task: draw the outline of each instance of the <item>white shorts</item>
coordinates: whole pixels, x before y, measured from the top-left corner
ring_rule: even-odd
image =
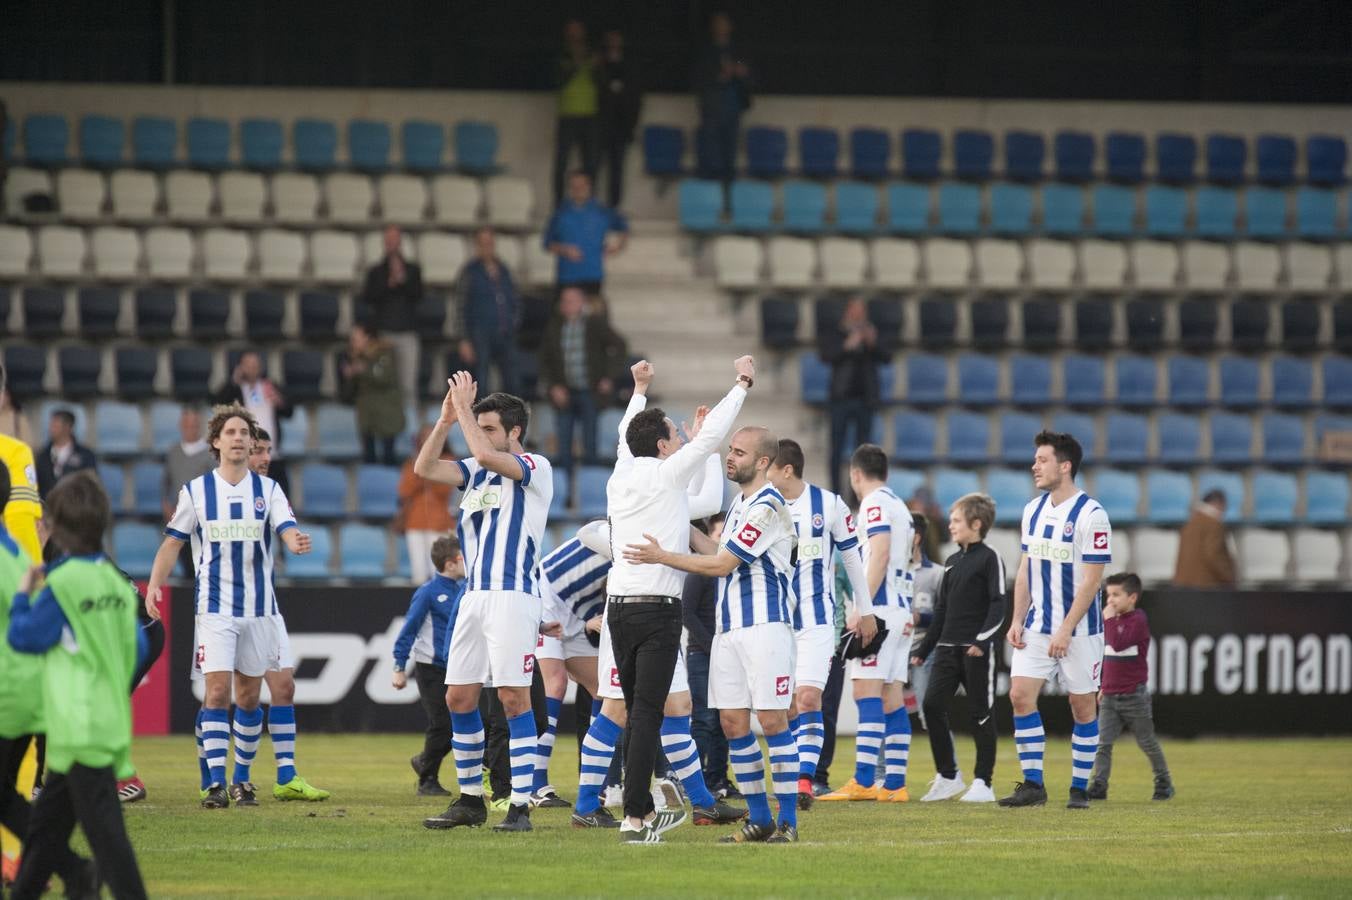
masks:
[[[828,679],[836,643],[836,633],[833,625],[811,625],[795,632],[796,653],[795,676],[795,688],[805,686],[823,689]]]
[[[879,608],[874,610],[875,615],[887,624],[889,632],[877,654],[849,660],[848,675],[853,680],[881,680],[886,684],[907,682],[909,675],[909,662],[913,638],[906,626],[911,623],[910,613],[899,608]]]
[[[260,677],[268,671],[280,668],[281,650],[278,630],[271,617],[237,617],[205,612],[195,617],[195,650],[193,660],[193,676],[199,678],[208,673],[226,671],[238,671],[247,676]]]
[[[1054,673],[1059,673],[1060,679],[1067,692],[1073,694],[1090,694],[1098,692],[1104,651],[1103,634],[1072,636],[1067,655],[1060,659],[1053,659],[1047,654],[1052,635],[1024,632],[1025,648],[1013,650],[1010,677],[1027,677],[1046,680]]]
[[[603,613],[598,660],[598,683],[597,698],[623,700],[624,697],[618,669],[615,663],[608,625],[608,617]],[[678,651],[676,662],[668,694],[689,693],[689,682],[687,668],[684,658],[685,651],[682,646]]]
[[[562,639],[540,635],[535,654],[538,659],[564,660],[581,657],[597,657],[599,651],[587,638],[585,624],[554,596],[552,590],[546,585],[542,585],[542,622],[559,621],[564,631]]]
[[[532,681],[541,620],[541,599],[533,594],[515,591],[467,591],[462,597],[448,652],[446,684],[453,685],[490,683],[498,687],[528,687]]]
[[[708,691],[708,707],[718,709],[788,710],[793,697],[796,645],[795,634],[790,624],[772,621],[716,634],[712,642]]]
[[[270,617],[274,623],[278,633],[279,646],[278,663],[275,670],[295,669],[295,663],[291,650],[287,628],[283,616],[279,613],[275,613]]]

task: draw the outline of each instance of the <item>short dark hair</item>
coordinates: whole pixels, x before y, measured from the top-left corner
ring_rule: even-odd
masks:
[[[272,442],[272,438],[269,432],[265,429],[258,427],[254,436],[255,442],[266,441],[270,443]]]
[[[625,441],[631,453],[636,457],[655,457],[659,454],[658,443],[671,437],[666,424],[667,416],[664,410],[659,407],[653,407],[642,411],[633,416],[626,430]]]
[[[1203,495],[1202,502],[1213,505],[1218,503],[1225,504],[1229,501],[1224,491],[1218,488],[1213,488]]]
[[[850,467],[857,469],[867,477],[877,480],[886,480],[888,473],[888,459],[884,450],[876,444],[866,443],[860,445],[854,452],[851,458]]]
[[[1052,448],[1058,462],[1071,462],[1072,479],[1077,477],[1083,457],[1083,450],[1080,444],[1071,434],[1048,431],[1044,430],[1036,435],[1034,439],[1035,447],[1048,446]]]
[[[461,553],[461,546],[457,537],[453,535],[445,535],[436,539],[433,543],[430,550],[430,556],[437,573],[441,573],[447,563]]]
[[[1142,592],[1143,588],[1141,580],[1138,575],[1132,572],[1119,572],[1108,576],[1105,580],[1105,586],[1120,586],[1126,594],[1139,596]]]
[[[75,417],[73,412],[66,408],[56,408],[51,414],[50,419],[60,419],[65,423],[67,427],[73,430],[75,423]]]
[[[520,428],[520,441],[524,443],[528,425],[529,415],[526,405],[519,397],[503,392],[494,392],[474,402],[472,412],[477,416],[483,413],[492,412],[498,413],[504,429],[508,434],[514,426]]]
[[[721,511],[706,518],[694,520],[693,524],[696,529],[707,536],[710,534],[715,526],[725,521],[725,514]]]
[[[46,512],[44,518],[50,518],[50,540],[64,555],[87,555],[102,551],[103,536],[111,522],[111,507],[107,493],[93,470],[84,469],[62,477],[49,492],[45,500]]]
[[[799,443],[791,439],[779,439],[777,453],[774,461],[776,465],[791,467],[796,477],[803,478],[805,463],[803,451]]]

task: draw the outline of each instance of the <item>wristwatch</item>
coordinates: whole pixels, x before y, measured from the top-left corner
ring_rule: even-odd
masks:
[[[737,382],[745,385],[746,390],[752,388],[754,384],[754,378],[740,373],[737,378]]]

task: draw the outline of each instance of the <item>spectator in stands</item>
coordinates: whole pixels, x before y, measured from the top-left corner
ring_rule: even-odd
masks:
[[[1181,530],[1174,580],[1174,586],[1196,588],[1232,588],[1236,582],[1235,564],[1228,545],[1228,537],[1224,519],[1227,507],[1227,498],[1223,491],[1214,488],[1205,495]]]
[[[161,502],[164,519],[167,523],[172,517],[176,507],[180,489],[190,481],[212,470],[216,464],[203,434],[201,411],[195,406],[185,404],[181,410],[179,422],[180,441],[169,448],[165,455],[161,491]],[[182,563],[190,578],[193,572],[191,547],[188,542],[184,542],[181,555]]]
[[[540,349],[540,379],[556,412],[559,447],[553,457],[555,466],[566,471],[572,467],[575,426],[581,428],[585,459],[592,460],[596,457],[598,407],[614,397],[614,372],[626,362],[627,350],[623,338],[612,329],[604,315],[586,313],[586,294],[575,285],[562,289],[557,310],[546,329]]]
[[[919,485],[905,503],[914,515],[912,520],[919,519],[925,521],[925,529],[921,533],[923,556],[929,560],[946,558],[943,549],[949,538],[947,529],[939,523],[944,515],[928,486]]]
[[[0,388],[0,433],[17,439],[30,447],[34,447],[34,437],[32,425],[23,413],[20,405],[6,388]]]
[[[387,226],[383,234],[384,256],[380,262],[368,270],[361,298],[369,309],[369,321],[395,347],[399,384],[406,402],[415,402],[418,396],[417,385],[421,347],[416,328],[416,308],[424,296],[420,266],[404,258],[402,247],[403,234],[397,226]]]
[[[355,407],[358,431],[363,440],[363,462],[370,464],[377,463],[388,466],[398,465],[394,452],[394,441],[405,427],[404,400],[396,374],[395,349],[392,343],[381,337],[376,327],[367,323],[357,323],[351,328],[348,353],[341,365],[345,396]]]
[[[686,658],[692,705],[691,733],[696,743],[706,785],[711,792],[724,797],[736,792],[734,784],[728,777],[728,744],[720,723],[719,710],[708,705],[708,693],[712,639],[716,630],[717,578],[691,574],[686,577],[682,597],[683,624],[686,630]],[[720,539],[725,517],[720,513],[697,526],[716,542]]]
[[[727,12],[717,12],[710,20],[711,42],[697,57],[692,77],[692,82],[699,106],[702,147],[699,156],[703,164],[700,176],[730,183],[734,176],[741,116],[751,105],[748,66],[736,51],[732,42],[733,23]]]
[[[607,171],[607,202],[612,209],[619,209],[622,201],[625,159],[630,145],[633,141],[641,110],[642,94],[632,57],[625,55],[624,35],[618,30],[610,30],[605,35],[599,69],[600,93],[599,101],[600,127]]]
[[[79,470],[96,468],[96,458],[93,452],[78,442],[75,436],[75,416],[69,409],[59,408],[52,413],[49,422],[49,441],[37,455],[35,462],[40,496],[44,499],[56,483],[66,475]]]
[[[212,403],[220,405],[238,404],[245,407],[254,417],[260,428],[274,437],[274,447],[268,475],[286,490],[289,482],[281,452],[282,438],[281,419],[292,416],[293,408],[279,388],[265,376],[262,356],[258,351],[246,350],[241,354],[228,382],[211,397]]]
[[[421,584],[434,575],[430,557],[433,542],[455,529],[455,522],[450,510],[452,488],[448,485],[424,479],[414,473],[416,451],[402,466],[398,488],[399,510],[397,515],[396,530],[402,529],[406,541],[414,583]],[[421,448],[431,433],[431,427],[424,425],[418,433],[415,447]],[[452,458],[443,448],[441,459]]]
[[[588,45],[585,24],[573,18],[565,24],[563,32],[564,44],[557,68],[558,81],[556,147],[553,180],[554,202],[556,206],[562,202],[564,191],[564,174],[567,170],[572,146],[577,145],[581,169],[593,177],[596,171],[598,112],[597,72],[600,62]]]
[[[871,441],[874,416],[881,395],[879,367],[887,358],[878,348],[878,334],[868,318],[863,298],[855,297],[849,301],[836,328],[828,328],[818,339],[818,353],[832,368],[830,391],[831,421],[830,454],[830,473],[832,490],[841,493],[840,469],[842,460],[851,452],[853,445],[846,444],[848,430],[852,424],[854,445]]]
[[[557,209],[549,221],[543,239],[545,249],[557,257],[557,283],[561,289],[568,286],[580,286],[590,295],[599,295],[604,279],[604,258],[623,251],[627,241],[628,224],[623,216],[593,199],[593,178],[586,171],[576,170],[569,175],[568,200]],[[607,241],[612,232],[616,234],[614,241]]]
[[[462,318],[459,352],[462,362],[473,371],[481,396],[489,392],[490,365],[496,365],[499,375],[499,390],[513,394],[518,393],[515,353],[516,332],[520,301],[511,272],[496,254],[495,233],[490,226],[482,226],[475,234],[475,256],[464,265],[459,275],[457,291]]]

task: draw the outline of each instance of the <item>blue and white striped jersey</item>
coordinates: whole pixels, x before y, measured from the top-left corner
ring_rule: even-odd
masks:
[[[231,485],[216,469],[190,481],[180,489],[177,507],[164,532],[167,536],[190,542],[195,571],[195,609],[198,614],[210,613],[238,617],[270,616],[278,611],[273,576],[273,537],[297,526],[291,507],[281,488],[270,478],[250,472],[237,484]]]
[[[771,485],[767,484],[749,498],[738,493],[726,515],[723,546],[740,560],[740,565],[718,583],[717,629],[720,634],[732,629],[772,622],[791,623],[790,603],[793,595],[790,581],[795,533],[792,519],[782,495]]]
[[[792,613],[795,630],[815,625],[833,625],[835,618],[835,550],[857,553],[858,542],[853,518],[847,506],[836,494],[812,484],[806,484],[801,495],[787,502],[798,536],[798,564],[790,577],[796,604]]]
[[[860,506],[860,526],[863,532],[861,539],[864,566],[867,573],[872,551],[871,537],[884,534],[890,536],[887,574],[873,598],[872,607],[889,607],[910,610],[913,591],[913,574],[909,570],[914,534],[912,514],[903,501],[887,486],[881,486],[862,498]],[[862,613],[867,613],[867,607],[860,609],[856,600],[856,608]]]
[[[1053,505],[1047,492],[1027,504],[1022,517],[1022,547],[1027,563],[1027,578],[1031,599],[1024,628],[1037,633],[1052,634],[1059,628],[1073,604],[1076,592],[1085,580],[1085,564],[1106,564],[1111,562],[1111,528],[1107,514],[1101,505],[1080,490],[1061,504]],[[1101,589],[1072,633],[1076,636],[1102,634]]]
[[[526,453],[516,456],[524,476],[517,480],[481,467],[472,457],[458,461],[464,481],[458,530],[467,570],[467,591],[486,591],[495,590],[534,593],[537,557],[546,525],[553,492],[552,469],[548,460],[539,454]]]
[[[551,593],[575,616],[584,623],[603,611],[606,602],[605,585],[612,564],[609,559],[585,546],[578,538],[574,537],[559,546],[541,560],[538,576],[542,588]]]

